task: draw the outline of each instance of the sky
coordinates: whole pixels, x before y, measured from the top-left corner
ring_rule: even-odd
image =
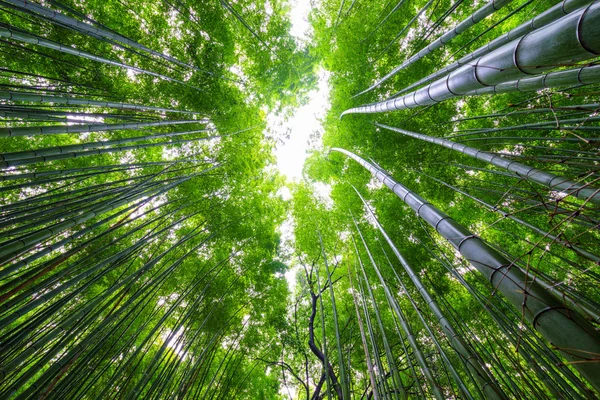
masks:
[[[281,117],[273,115],[268,116],[267,121],[270,130],[276,133],[279,138],[289,134],[289,138],[279,142],[276,148],[277,166],[280,172],[291,182],[300,181],[303,165],[309,149],[320,147],[320,138],[322,134],[320,119],[324,117],[329,105],[328,73],[321,69],[318,73],[319,78],[317,89],[312,91],[308,94],[309,100],[306,105],[299,107],[292,116],[285,120]],[[310,0],[291,0],[291,9],[290,18],[292,23],[291,34],[301,42],[308,40],[310,25],[308,21],[308,14],[311,8]],[[318,141],[314,142],[312,148],[309,144],[309,139],[313,133],[317,133]]]
[[[277,159],[277,166],[280,172],[293,182],[300,179],[304,162],[310,149],[319,148],[322,129],[320,120],[324,117],[329,105],[329,96],[328,78],[329,74],[322,69],[318,74],[319,78],[317,89],[312,91],[308,94],[309,100],[307,104],[296,109],[294,114],[286,120],[280,117],[272,115],[267,120],[270,129],[282,136],[288,134],[289,138],[278,143],[275,152]],[[310,145],[309,140],[313,133],[317,133],[318,140]]]

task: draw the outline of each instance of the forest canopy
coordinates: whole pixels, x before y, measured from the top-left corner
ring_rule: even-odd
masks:
[[[0,0],[0,398],[11,399],[547,399],[592,399],[600,397],[600,177],[599,166],[600,2],[587,0],[403,0],[375,1],[353,0],[159,0]],[[315,98],[320,76],[328,76],[329,104],[316,132],[299,126],[292,133],[311,143],[301,179],[289,179],[278,169],[277,150],[288,138],[268,121],[289,119]],[[309,8],[306,38],[292,35],[301,4]]]

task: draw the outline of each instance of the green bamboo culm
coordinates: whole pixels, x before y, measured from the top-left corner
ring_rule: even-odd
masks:
[[[453,28],[444,33],[436,40],[432,42],[381,78],[368,88],[354,96],[355,97],[366,93],[376,88],[403,70],[434,51],[442,47],[467,30],[487,17],[510,3],[513,0],[492,0],[484,5]]]
[[[373,219],[376,226],[422,297],[436,318],[446,336],[453,346],[473,372],[487,398],[492,399],[506,399],[508,398],[497,384],[484,364],[479,357],[471,351],[469,346],[463,338],[454,329],[451,323],[445,316],[422,282],[420,278],[400,252],[376,217],[373,211],[357,189],[352,186],[361,200],[368,213]]]
[[[577,182],[567,178],[556,175],[550,172],[541,170],[509,159],[497,154],[493,154],[471,147],[442,138],[434,137],[396,127],[392,127],[387,125],[376,123],[375,125],[385,129],[400,133],[410,137],[439,145],[449,149],[457,151],[513,173],[517,174],[518,176],[545,186],[552,190],[558,190],[593,204],[600,205],[600,189],[585,183]]]
[[[378,113],[435,104],[459,96],[479,94],[478,89],[490,90],[496,85],[530,75],[536,75],[560,65],[568,64],[593,58],[600,54],[600,3],[594,2],[588,6],[571,13],[542,28],[536,30],[510,42],[491,52],[478,58],[472,62],[457,69],[446,76],[418,90],[394,99],[349,109],[343,112],[341,116],[356,113]]]
[[[358,156],[343,149],[332,148],[331,151],[341,153],[354,160],[365,168],[377,179],[389,188],[442,236],[474,267],[518,310],[523,310],[523,317],[543,336],[556,347],[561,354],[596,390],[600,390],[600,371],[594,363],[596,354],[600,354],[600,336],[584,318],[545,290],[540,284],[528,278],[527,274],[483,241],[451,218],[371,164]]]

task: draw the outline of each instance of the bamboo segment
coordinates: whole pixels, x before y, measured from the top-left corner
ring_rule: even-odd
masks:
[[[553,22],[557,19],[591,3],[594,0],[564,0],[559,3],[526,22],[497,38],[491,41],[469,54],[463,57],[457,61],[414,83],[401,90],[398,94],[402,94],[419,86],[443,76],[468,63],[494,50],[511,41]]]
[[[498,10],[510,3],[513,0],[491,0],[453,28],[443,34],[436,40],[429,44],[407,60],[380,79],[368,88],[354,96],[362,95],[374,89],[394,76],[399,72],[441,47],[450,42],[456,37]]]
[[[143,111],[172,112],[198,115],[201,113],[190,111],[166,108],[124,103],[104,101],[100,101],[91,99],[67,97],[26,93],[6,91],[0,91],[0,99],[4,100],[15,101],[29,102],[62,104],[84,106],[91,106],[121,109],[127,109]]]
[[[376,178],[389,188],[442,236],[491,283],[494,288],[505,296],[508,301],[518,310],[522,310],[523,317],[543,336],[556,347],[565,359],[586,378],[596,390],[600,390],[600,369],[597,364],[600,351],[600,336],[593,326],[575,311],[569,308],[543,288],[539,283],[531,279],[526,273],[450,217],[360,157],[343,149],[332,148],[331,151],[339,152],[354,160],[370,172]]]
[[[449,149],[454,150],[514,173],[523,178],[543,185],[553,190],[559,190],[595,204],[600,205],[600,189],[565,178],[554,174],[550,172],[540,170],[506,158],[500,155],[487,152],[442,138],[433,137],[415,132],[376,123],[377,126],[400,133],[407,136],[443,146]]]
[[[397,248],[380,223],[372,210],[359,192],[354,188],[356,192],[362,201],[369,214],[373,219],[375,224],[398,259],[409,277],[433,313],[453,347],[461,356],[467,365],[472,371],[483,391],[488,399],[507,399],[507,397],[497,384],[481,360],[471,351],[469,346],[463,338],[454,329],[450,322],[445,316],[435,301],[422,283],[420,277],[414,271],[410,265]]]
[[[341,116],[354,113],[378,113],[435,104],[456,97],[475,94],[478,89],[492,87],[505,82],[513,81],[529,75],[537,75],[544,71],[563,65],[592,58],[600,54],[600,3],[596,2],[576,12],[570,13],[553,23],[512,41],[477,59],[471,64],[462,66],[445,77],[415,91],[395,99],[349,109],[343,112]],[[545,84],[543,80],[537,84]]]

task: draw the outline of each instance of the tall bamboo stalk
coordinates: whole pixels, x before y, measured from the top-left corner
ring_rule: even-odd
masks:
[[[504,82],[512,81],[530,75],[536,75],[560,65],[569,65],[575,62],[593,58],[600,53],[600,3],[594,2],[589,6],[564,16],[553,23],[512,41],[466,65],[462,66],[446,76],[418,90],[394,99],[354,108],[344,111],[341,116],[353,113],[370,113],[383,112],[434,104],[455,97],[467,95],[480,94],[477,90],[484,88],[488,90]],[[547,37],[553,37],[554,41],[548,41]]]
[[[383,183],[448,241],[464,258],[488,280],[496,290],[503,294],[517,310],[522,310],[522,316],[543,336],[555,346],[566,360],[585,377],[596,390],[600,390],[600,370],[597,365],[600,348],[600,336],[589,322],[549,293],[523,271],[472,233],[422,198],[381,171],[360,157],[343,149],[332,148],[331,151],[339,152],[354,160],[370,172],[377,179]]]
[[[431,43],[388,73],[383,78],[379,79],[368,88],[352,97],[355,97],[366,93],[376,88],[404,69],[430,54],[434,51],[450,42],[456,37],[481,21],[498,10],[509,4],[513,0],[492,0],[470,15],[456,26],[442,34],[438,39]]]
[[[442,138],[434,137],[411,131],[382,124],[376,123],[379,127],[403,134],[407,136],[443,146],[449,149],[454,150],[508,171],[516,174],[524,179],[530,180],[545,186],[552,190],[559,190],[594,204],[600,205],[600,188],[596,188],[587,184],[574,181],[564,177],[558,176],[550,172],[537,169],[521,163],[506,158],[501,155],[487,152]]]
[[[515,28],[482,46],[476,50],[453,63],[414,83],[401,90],[398,94],[402,94],[419,86],[443,76],[468,63],[498,48],[511,41],[542,27],[552,23],[559,18],[589,4],[592,0],[564,0]]]
[[[411,266],[402,255],[380,223],[373,211],[362,196],[354,186],[353,187],[378,229],[401,264],[409,277],[431,310],[454,349],[458,352],[475,376],[487,398],[492,399],[506,399],[507,397],[494,379],[485,365],[479,357],[471,351],[471,347],[467,343],[454,329],[452,325],[446,317],[421,281],[420,277],[414,271]]]

